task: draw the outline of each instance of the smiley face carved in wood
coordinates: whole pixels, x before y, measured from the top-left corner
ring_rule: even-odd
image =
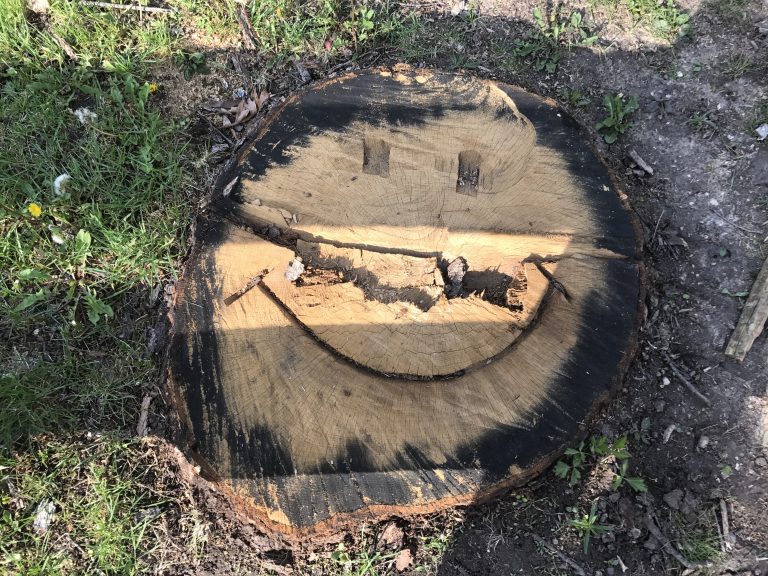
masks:
[[[177,293],[170,370],[176,401],[193,450],[210,474],[248,500],[266,518],[290,530],[310,530],[368,510],[431,511],[452,503],[468,502],[499,487],[519,483],[545,466],[620,378],[633,341],[640,282],[636,232],[605,171],[572,123],[554,104],[515,88],[438,72],[374,71],[336,78],[293,97],[273,112],[233,169],[222,177],[209,219],[200,226],[197,249]]]

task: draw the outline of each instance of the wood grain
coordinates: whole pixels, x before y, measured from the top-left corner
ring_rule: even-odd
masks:
[[[379,515],[421,513],[486,497],[501,487],[522,483],[551,462],[622,376],[633,349],[642,286],[636,231],[604,168],[582,139],[575,124],[552,103],[510,87],[444,73],[400,70],[359,73],[314,86],[276,110],[232,170],[221,177],[213,211],[198,227],[197,247],[177,291],[170,359],[170,383],[193,454],[207,471],[271,527],[302,538],[340,528],[364,514]],[[453,284],[447,267],[461,258],[463,277]],[[284,274],[300,265],[305,269],[295,281]]]

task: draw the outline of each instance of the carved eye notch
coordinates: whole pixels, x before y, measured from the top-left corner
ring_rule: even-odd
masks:
[[[389,168],[390,146],[384,139],[365,136],[363,143],[363,164],[362,168],[364,173],[374,175],[378,175],[384,177],[389,177]]]
[[[472,196],[477,196],[479,187],[480,177],[480,170],[481,156],[479,152],[475,150],[464,150],[459,153],[459,160],[456,190],[457,194]]]

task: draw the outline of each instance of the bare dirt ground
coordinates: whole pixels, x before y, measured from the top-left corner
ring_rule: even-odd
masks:
[[[553,74],[499,61],[491,46],[510,46],[531,31],[533,2],[495,1],[476,6],[476,18],[461,18],[461,6],[423,5],[414,8],[433,20],[435,33],[459,26],[458,44],[432,58],[415,59],[413,66],[465,67],[472,74],[499,79],[556,99],[579,120],[612,169],[642,223],[649,280],[646,317],[640,337],[640,347],[621,392],[584,431],[612,439],[628,433],[632,474],[646,479],[648,492],[612,491],[610,473],[604,461],[584,469],[582,481],[572,487],[549,472],[530,485],[493,502],[410,522],[395,520],[404,533],[394,547],[411,549],[416,560],[410,570],[444,575],[525,574],[644,574],[691,573],[768,575],[768,339],[760,336],[742,365],[726,358],[723,352],[750,287],[768,252],[768,143],[757,141],[753,122],[766,116],[768,105],[768,40],[757,25],[768,17],[766,2],[736,3],[736,15],[719,13],[716,5],[687,1],[681,8],[691,15],[691,33],[669,43],[655,38],[627,14],[596,4],[575,4],[599,39],[594,47],[570,49]],[[205,550],[198,558],[174,558],[173,574],[328,573],[336,565],[330,557],[338,543],[304,549],[264,551],[274,546],[205,482],[189,477],[182,481],[203,511],[209,526]],[[258,61],[240,53],[241,75],[232,67],[231,52],[221,48],[210,54],[212,73],[186,81],[173,69],[158,72],[171,110],[182,116],[257,79],[278,99],[301,83],[298,70],[278,78],[260,77]],[[633,126],[617,143],[607,147],[593,128],[605,116],[599,102],[608,93],[638,97],[640,107],[631,119]],[[574,506],[583,514],[598,497],[598,524],[614,526],[611,532],[594,536],[585,555],[579,534],[570,526]],[[381,526],[369,525],[345,539],[349,555],[374,554]],[[359,64],[389,65],[401,58],[383,49],[365,57]],[[200,119],[190,129],[199,137],[221,144],[222,138]],[[157,413],[152,428],[172,435],[172,417]],[[309,61],[305,64],[315,80],[328,77],[328,65]],[[681,374],[711,401],[706,405],[682,384]],[[654,170],[649,175],[629,157],[632,149]],[[378,573],[394,573],[393,560],[376,562]],[[212,176],[222,165],[211,161],[206,169]],[[383,547],[379,559],[394,558],[394,552]]]

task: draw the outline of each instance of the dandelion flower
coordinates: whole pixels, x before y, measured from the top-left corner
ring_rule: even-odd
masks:
[[[65,173],[60,175],[54,180],[53,187],[54,192],[56,196],[61,196],[65,193],[66,185],[72,177],[68,174]]]
[[[158,85],[155,83],[150,83],[148,86],[149,93],[153,93],[157,92],[158,88]]]
[[[27,209],[29,213],[33,218],[37,218],[41,216],[42,212],[42,207],[38,204],[33,202],[33,203],[28,204]]]

